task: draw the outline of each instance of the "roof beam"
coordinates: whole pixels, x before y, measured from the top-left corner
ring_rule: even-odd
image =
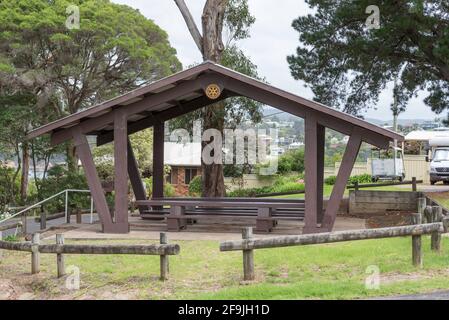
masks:
[[[156,121],[167,121],[171,119],[176,118],[183,115],[217,102],[224,100],[235,95],[228,92],[224,92],[217,100],[212,100],[205,96],[196,99],[185,103],[181,103],[179,108],[175,107],[169,109],[158,113],[151,114],[147,118],[140,120],[128,125],[128,135],[135,133],[153,126]],[[97,140],[97,146],[100,146],[109,143],[113,141],[113,131],[98,135]]]
[[[353,128],[360,128],[362,133],[363,140],[368,143],[382,149],[388,148],[390,140],[388,137],[363,128],[327,114],[314,110],[310,110],[310,108],[306,106],[301,107],[300,103],[293,101],[289,99],[273,93],[250,85],[235,79],[228,79],[226,88],[233,92],[246,97],[274,107],[304,119],[307,113],[314,113],[318,123],[324,126],[349,136],[353,133]]]
[[[154,111],[160,105],[167,101],[173,100],[183,96],[193,91],[200,90],[209,84],[209,82],[217,78],[213,75],[205,74],[194,80],[182,83],[175,87],[166,91],[148,97],[131,105],[120,107],[119,108],[124,110],[125,115],[128,117],[131,115],[145,111]],[[103,127],[113,122],[114,118],[114,112],[109,113],[97,118],[86,120],[77,125],[83,134],[87,134],[95,130],[100,127]],[[53,132],[51,136],[51,144],[54,146],[62,143],[72,138],[72,130],[60,130],[62,131]]]

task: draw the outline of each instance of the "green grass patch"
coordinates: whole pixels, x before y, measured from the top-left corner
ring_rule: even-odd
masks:
[[[130,298],[147,299],[356,299],[388,295],[417,293],[449,288],[449,240],[445,236],[442,241],[442,252],[438,254],[430,251],[430,239],[423,236],[424,262],[423,270],[413,267],[411,263],[411,239],[407,238],[372,240],[332,244],[260,250],[255,250],[256,281],[248,284],[242,282],[242,252],[219,252],[219,242],[211,241],[179,241],[181,248],[181,255],[170,257],[170,280],[166,282],[159,281],[159,258],[155,256],[128,256],[66,255],[66,266],[73,265],[79,268],[81,275],[81,287],[79,291],[68,291],[65,287],[65,279],[56,279],[56,264],[54,255],[41,255],[42,270],[40,276],[29,276],[29,253],[3,252],[3,257],[0,261],[0,275],[2,279],[28,279],[26,285],[39,298],[56,298],[61,296],[73,298],[91,297],[99,299],[113,295],[128,294]],[[366,269],[371,266],[377,266],[381,272],[380,290],[369,290],[365,288],[365,279],[369,276]],[[146,243],[141,241],[109,241],[106,243]],[[105,243],[105,241],[95,241],[95,243]],[[94,243],[85,241],[76,243]]]

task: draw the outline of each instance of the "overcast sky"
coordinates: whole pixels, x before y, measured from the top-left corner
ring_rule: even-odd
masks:
[[[260,75],[264,76],[271,84],[306,98],[312,98],[313,94],[300,82],[293,79],[290,73],[286,57],[294,52],[299,43],[298,34],[291,26],[293,20],[299,16],[307,14],[310,10],[303,0],[249,0],[251,13],[256,17],[256,22],[251,29],[251,38],[240,42],[239,45],[258,67]],[[168,33],[171,45],[177,50],[179,58],[185,68],[194,63],[201,62],[202,58],[187,29],[180,13],[173,0],[113,0],[113,2],[129,5],[140,10],[142,14],[154,21]],[[412,100],[406,112],[400,115],[400,119],[434,119],[436,115],[421,101],[427,95],[423,93],[419,98]],[[387,120],[392,118],[390,107],[392,99],[392,88],[388,89],[381,96],[377,110],[372,109],[366,112],[365,117]],[[205,0],[185,0],[199,26]]]

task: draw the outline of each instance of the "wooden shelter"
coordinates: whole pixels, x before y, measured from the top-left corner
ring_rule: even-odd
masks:
[[[363,141],[380,148],[387,149],[392,140],[403,141],[403,136],[323,105],[300,97],[211,62],[207,62],[168,77],[93,107],[33,130],[27,135],[30,139],[46,134],[51,134],[51,143],[56,146],[73,138],[77,153],[82,163],[86,176],[104,232],[109,233],[125,233],[129,231],[128,214],[128,176],[142,213],[146,210],[146,195],[135,158],[127,136],[150,127],[154,127],[153,196],[159,205],[164,203],[163,187],[164,179],[164,122],[230,97],[243,96],[274,107],[305,119],[305,178],[306,182],[305,203],[305,233],[323,232],[332,230],[341,199],[361,144]],[[325,210],[323,210],[323,187],[325,132],[326,127],[350,136],[334,188]],[[98,146],[114,141],[115,191],[115,220],[111,215],[95,166],[87,139],[91,135],[97,136]],[[255,206],[262,208],[269,206],[254,202]]]

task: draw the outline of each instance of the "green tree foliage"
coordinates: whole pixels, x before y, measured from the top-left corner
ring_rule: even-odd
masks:
[[[313,90],[316,100],[331,106],[337,107],[346,112],[357,115],[361,110],[376,104],[380,93],[387,84],[399,76],[396,92],[398,106],[403,106],[420,90],[426,89],[429,93],[424,102],[436,112],[440,112],[447,108],[449,101],[449,5],[447,1],[402,0],[398,1],[382,0],[375,1],[363,0],[354,1],[338,0],[333,1],[323,0],[305,0],[314,11],[313,14],[300,17],[293,22],[293,28],[299,32],[301,44],[298,48],[296,54],[288,57],[292,75],[296,79],[305,81]],[[380,10],[380,29],[368,29],[366,23],[368,16],[366,10],[369,5],[377,5]]]
[[[299,148],[301,149],[293,150],[289,151],[279,157],[278,164],[278,173],[282,174],[286,174],[292,172],[292,171],[302,173],[305,167],[304,164],[304,148]]]
[[[73,113],[170,74],[180,69],[181,65],[175,55],[176,51],[169,44],[167,34],[152,21],[147,19],[136,10],[124,5],[114,4],[107,0],[56,0],[52,1],[42,0],[1,0],[0,8],[0,70],[10,83],[15,81],[21,85],[31,87],[36,96],[39,92],[44,108],[50,109],[58,117]],[[73,5],[79,6],[80,20],[79,28],[67,28],[66,23],[69,17],[66,10]],[[73,147],[68,147],[68,159],[73,168],[76,168]],[[57,96],[57,103],[47,103],[50,96]]]
[[[138,163],[141,174],[144,178],[152,176],[153,147],[153,129],[150,128],[136,133],[129,136],[135,157]],[[93,149],[93,154],[99,176],[104,181],[113,181],[114,177],[114,166],[113,161],[114,147],[113,143],[110,143]]]

